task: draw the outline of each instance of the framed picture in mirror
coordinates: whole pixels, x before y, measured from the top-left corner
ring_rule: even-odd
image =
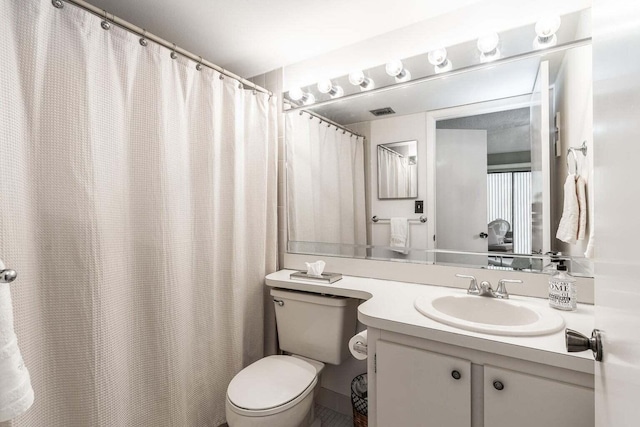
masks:
[[[409,199],[418,197],[417,144],[416,140],[403,141],[377,145],[378,199]]]

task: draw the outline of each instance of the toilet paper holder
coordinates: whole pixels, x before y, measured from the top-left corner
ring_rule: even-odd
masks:
[[[356,341],[353,345],[353,347],[352,348],[357,352],[361,354],[367,355],[368,353],[368,345],[360,341]]]

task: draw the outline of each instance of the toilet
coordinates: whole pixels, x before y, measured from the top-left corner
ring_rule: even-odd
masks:
[[[315,427],[320,425],[313,412],[314,395],[319,388],[319,377],[326,363],[337,365],[349,358],[348,341],[355,332],[357,300],[343,297],[322,295],[289,290],[271,289],[271,295],[274,301],[280,349],[289,355],[277,355],[265,357],[246,367],[233,378],[227,389],[226,416],[229,427]]]

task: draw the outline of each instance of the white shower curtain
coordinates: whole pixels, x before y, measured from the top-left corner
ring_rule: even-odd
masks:
[[[417,196],[417,168],[415,164],[409,164],[408,159],[388,149],[384,149],[378,148],[378,166],[379,176],[378,189],[380,198],[407,198]]]
[[[264,307],[264,275],[276,269],[276,176],[276,99],[239,88],[238,82],[207,68],[197,72],[194,62],[181,57],[173,61],[168,50],[152,43],[141,47],[137,36],[114,26],[108,32],[101,28],[100,19],[66,3],[63,9],[54,8],[49,0],[9,0],[0,9],[0,35],[4,52],[0,67],[0,257],[20,274],[12,286],[18,338],[37,398],[30,411],[7,425],[18,427],[169,426],[217,426],[223,422],[226,387],[236,372],[263,355],[264,323],[271,332],[272,318]]]
[[[365,256],[366,239],[365,185],[364,176],[364,141],[362,137],[353,136],[308,115],[287,114],[286,123],[288,217],[288,226],[291,249],[295,252],[309,252],[342,255]]]

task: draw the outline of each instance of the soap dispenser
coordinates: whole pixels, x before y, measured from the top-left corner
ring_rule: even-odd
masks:
[[[555,252],[551,251],[553,252],[548,252],[545,254],[550,256],[550,263],[544,266],[542,272],[546,274],[553,275],[557,272],[558,268],[557,268],[559,264],[564,262],[564,260],[561,260],[562,252]]]
[[[549,281],[549,305],[553,308],[568,311],[575,311],[577,308],[577,297],[576,280],[567,273],[567,267],[561,262],[557,267],[557,272],[552,275]]]

